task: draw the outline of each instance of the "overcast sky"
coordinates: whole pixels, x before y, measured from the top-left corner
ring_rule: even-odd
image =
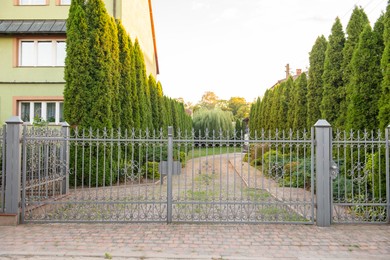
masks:
[[[387,5],[387,0],[249,0],[152,0],[160,73],[158,77],[162,84],[165,95],[174,98],[182,97],[187,102],[197,103],[205,91],[214,91],[220,99],[228,99],[233,96],[244,97],[247,101],[251,102],[279,80],[285,77],[285,66],[288,62],[294,75],[297,68],[305,70],[309,67],[309,53],[317,37],[323,34],[327,39],[337,15],[342,20],[344,32],[355,5],[363,7],[373,25]]]

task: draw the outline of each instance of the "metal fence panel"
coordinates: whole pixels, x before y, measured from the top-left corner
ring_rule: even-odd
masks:
[[[303,223],[312,224],[314,220],[314,194],[312,160],[312,150],[314,142],[310,137],[312,133],[304,132],[300,133],[286,132],[264,132],[245,140],[243,133],[232,133],[220,131],[211,133],[180,133],[174,139],[174,158],[179,161],[180,157],[185,164],[181,174],[173,177],[173,222],[247,223]]]
[[[333,143],[333,160],[338,169],[338,174],[333,176],[332,184],[333,220],[334,223],[388,223],[388,212],[389,198],[388,200],[389,187],[388,183],[389,173],[388,132],[385,137],[380,131],[376,132],[361,131],[336,131]]]
[[[147,132],[137,131],[127,132],[102,130],[104,131],[80,130],[75,129],[68,138],[53,136],[48,132],[38,137],[29,134],[25,139],[27,152],[26,180],[36,180],[41,184],[34,189],[34,193],[30,191],[26,197],[26,206],[32,210],[26,210],[25,221],[30,222],[120,222],[157,222],[166,221],[167,215],[167,190],[166,183],[162,184],[158,170],[158,162],[166,160],[166,147],[167,139],[163,137],[162,132]],[[66,141],[69,145],[69,172],[62,172],[60,148]],[[63,189],[62,181],[65,175],[69,175],[69,192],[63,195],[61,189]],[[26,183],[26,191],[31,190]]]

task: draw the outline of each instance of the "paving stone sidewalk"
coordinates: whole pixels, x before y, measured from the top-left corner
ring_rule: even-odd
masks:
[[[0,227],[0,259],[132,259],[279,259],[390,259],[390,225],[333,225],[328,228],[321,228],[314,225],[240,225],[170,224],[27,224],[14,227]]]

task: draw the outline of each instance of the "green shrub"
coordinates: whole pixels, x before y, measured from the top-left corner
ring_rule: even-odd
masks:
[[[299,159],[301,160],[286,163],[284,166],[283,171],[284,169],[284,174],[283,179],[279,179],[279,185],[287,187],[292,186],[290,187],[306,188],[310,188],[311,186],[311,160],[309,159],[303,160],[305,159]]]
[[[118,170],[117,159],[115,149],[112,152],[110,147],[104,147],[100,144],[98,149],[95,145],[85,144],[83,145],[78,143],[76,147],[76,143],[70,143],[70,173],[69,178],[71,186],[89,186],[93,187],[98,186],[108,186],[112,183],[116,183],[118,179]]]
[[[385,151],[381,151],[380,156],[378,151],[372,157],[372,154],[368,155],[368,159],[364,169],[364,171],[368,172],[367,180],[368,182],[368,191],[370,194],[370,199],[379,202],[379,198],[384,199],[386,198],[386,166]]]
[[[157,180],[160,178],[159,169],[159,163],[157,162],[147,162],[142,168],[142,177],[146,179],[146,178],[150,180]]]
[[[263,154],[264,162],[263,166],[264,171],[263,174],[268,177],[270,177],[276,179],[283,177],[284,173],[284,163],[285,163],[290,160],[289,159],[289,155],[287,154],[282,154],[282,153],[275,150],[271,150]]]

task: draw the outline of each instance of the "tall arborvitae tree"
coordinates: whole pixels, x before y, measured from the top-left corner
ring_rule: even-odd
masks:
[[[131,51],[129,43],[130,39],[122,24],[120,20],[117,20],[118,34],[118,40],[120,53],[119,60],[120,82],[119,88],[120,106],[121,109],[120,114],[121,124],[121,128],[129,130],[133,128],[134,124],[133,120],[132,101],[131,70]]]
[[[353,72],[352,66],[351,62],[354,51],[356,48],[359,41],[359,37],[365,27],[369,22],[368,18],[363,9],[356,6],[353,11],[350,19],[346,29],[347,38],[345,44],[343,51],[342,74],[343,72],[343,86],[339,88],[340,107],[336,124],[338,126],[341,128],[345,128],[347,113],[347,109],[349,105],[350,99],[348,98],[351,94],[353,86],[351,83],[351,79]]]
[[[390,0],[387,6],[387,8],[384,19],[384,32],[383,37],[384,45],[384,49],[381,60],[381,66],[383,78],[381,85],[381,96],[379,102],[379,116],[380,128],[383,129],[390,125]]]
[[[249,120],[249,125],[250,133],[253,137],[255,134],[255,132],[259,130],[260,121],[261,117],[260,110],[261,100],[259,96],[253,104],[252,102],[251,109]]]
[[[163,130],[166,131],[167,127],[169,126],[173,126],[173,118],[171,113],[169,112],[171,111],[170,98],[165,96],[163,98],[163,102],[164,108],[165,114],[164,112],[165,117],[164,121],[166,122],[166,125]]]
[[[170,100],[170,113],[172,116],[172,124],[174,132],[174,135],[177,136],[177,131],[178,133],[180,123],[179,122],[179,116],[177,112],[178,111],[177,108],[175,100],[171,99]]]
[[[275,114],[276,120],[275,119],[276,125],[276,127],[280,130],[286,129],[285,128],[286,123],[285,112],[286,114],[288,107],[285,105],[287,104],[286,95],[288,91],[287,88],[287,82],[285,81],[281,83],[280,82],[279,91],[280,93],[277,95],[279,96],[278,100],[279,104]]]
[[[296,131],[305,129],[306,125],[307,107],[307,102],[306,98],[307,94],[307,78],[305,73],[303,73],[295,80],[294,85],[295,85],[293,95],[294,104],[293,105],[294,108],[293,113],[294,111],[293,115],[294,121],[293,119],[292,129]]]
[[[316,41],[310,53],[309,59],[310,63],[310,67],[308,72],[309,76],[308,78],[307,109],[307,122],[306,126],[309,130],[321,117],[321,112],[320,108],[323,92],[323,82],[322,77],[324,70],[325,54],[327,46],[327,42],[326,38],[322,35],[316,39]]]
[[[64,90],[64,116],[66,121],[73,126],[87,126],[88,122],[87,118],[91,106],[90,93],[88,88],[90,80],[89,72],[88,68],[89,64],[89,38],[85,37],[89,31],[84,8],[83,1],[73,0],[69,10],[69,13],[67,21],[67,35],[66,46],[67,55],[65,61],[65,66],[64,77],[66,82]]]
[[[160,120],[159,121],[158,129],[160,129],[167,126],[165,115],[167,113],[165,109],[164,102],[163,90],[162,86],[160,82],[157,82],[156,88],[157,94],[157,98],[159,113]],[[190,124],[190,128],[192,128],[192,121]]]
[[[116,129],[121,128],[121,109],[122,111],[121,102],[120,89],[121,79],[120,57],[119,41],[117,25],[115,19],[111,17],[109,21],[109,28],[111,35],[110,34],[111,42],[111,65],[109,69],[111,83],[110,83],[112,91],[112,127]]]
[[[139,89],[137,85],[136,64],[136,51],[133,45],[130,36],[129,38],[128,45],[131,52],[131,66],[130,70],[131,72],[130,76],[131,94],[132,116],[133,123],[133,127],[136,129],[141,129],[141,113],[140,109],[141,109],[139,97],[138,93]]]
[[[260,114],[262,115],[260,128],[264,128],[266,130],[270,130],[270,114],[272,102],[273,93],[272,90],[267,89],[266,91],[262,101],[261,112]]]
[[[300,97],[296,95],[295,94],[297,87],[296,83],[292,80],[292,84],[290,87],[290,98],[289,102],[288,107],[286,122],[286,129],[292,129],[294,125],[295,111],[297,109],[296,105],[301,97]]]
[[[349,102],[347,118],[347,129],[352,129],[361,130],[365,129],[372,130],[378,128],[377,114],[378,116],[378,101],[380,94],[380,84],[382,80],[382,76],[380,66],[380,60],[383,50],[383,40],[380,32],[379,34],[371,30],[371,27],[368,23],[360,36],[359,42],[354,52],[351,64],[352,70],[352,75],[350,82],[352,87]]]
[[[242,138],[244,134],[242,126],[242,123],[240,119],[236,119],[235,124],[235,136],[237,140],[243,139]]]
[[[110,29],[110,18],[102,0],[90,0],[86,2],[86,12],[89,25],[89,31],[86,36],[89,38],[89,50],[90,56],[89,63],[87,67],[91,80],[88,84],[89,90],[91,97],[89,100],[91,102],[89,111],[85,117],[87,122],[86,126],[95,129],[112,128],[112,123],[113,115],[112,110],[113,92],[111,84],[112,82],[111,68],[112,64],[112,39]]]
[[[343,61],[343,53],[342,53],[345,41],[345,38],[341,23],[339,18],[335,18],[337,19],[332,27],[331,34],[329,38],[328,44],[325,57],[323,80],[324,87],[323,91],[323,95],[321,105],[321,112],[322,118],[326,119],[331,125],[335,126],[338,115],[340,108],[340,103],[341,101],[339,93],[339,88],[343,86],[342,75],[342,70],[341,66]]]
[[[281,102],[281,96],[282,88],[280,84],[279,84],[272,89],[273,93],[273,98],[271,102],[270,116],[269,119],[269,128],[272,129],[280,129],[280,127],[278,124],[278,113]]]
[[[136,38],[134,45],[135,72],[135,76],[136,82],[139,107],[141,127],[144,130],[148,128],[152,128],[152,121],[150,107],[150,103],[149,96],[150,98],[149,90],[147,84],[146,71],[143,54],[137,39]]]
[[[161,109],[159,100],[160,98],[158,94],[157,84],[156,81],[152,75],[150,75],[149,78],[148,83],[150,95],[150,99],[152,116],[153,127],[156,131],[157,130],[161,127]]]
[[[292,77],[289,77],[283,84],[283,91],[282,95],[283,97],[281,101],[281,107],[280,111],[278,115],[278,120],[280,127],[280,129],[285,130],[287,130],[292,127],[288,124],[288,119],[287,115],[289,114],[289,108],[292,97],[293,90],[294,86],[294,82]]]

